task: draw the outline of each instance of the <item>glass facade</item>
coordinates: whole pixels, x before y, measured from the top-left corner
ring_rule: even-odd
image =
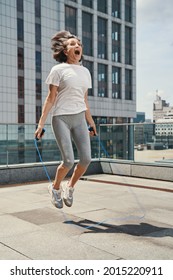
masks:
[[[98,17],[98,41],[97,39],[98,45],[98,58],[107,59],[107,20],[103,18]]]
[[[93,39],[92,41],[93,33],[93,29],[92,14],[84,12],[82,14],[82,42],[84,47],[83,51],[85,56],[86,55],[92,56],[93,54]]]
[[[117,23],[113,22],[112,23],[112,61],[119,62],[121,62],[121,25]]]
[[[107,97],[107,65],[102,64],[98,64],[98,96],[101,97]]]
[[[71,7],[66,5],[65,8],[65,29],[71,32],[71,33],[76,35],[77,33],[77,27],[76,29],[77,22],[76,24],[77,16],[77,12],[76,8]]]

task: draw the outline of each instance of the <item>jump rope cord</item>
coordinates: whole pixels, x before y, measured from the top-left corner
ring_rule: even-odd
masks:
[[[51,179],[48,172],[46,167],[42,159],[42,157],[39,150],[38,146],[37,141],[38,140],[34,139],[34,143],[39,157],[39,159],[42,164],[43,168],[50,183],[52,183]]]
[[[139,201],[137,196],[134,192],[129,186],[128,188],[133,196],[134,196],[136,202],[142,214],[141,216],[137,216],[131,215],[135,212],[134,211],[129,215],[124,217],[114,218],[109,218],[101,221],[95,224],[93,225],[95,226],[86,226],[83,228],[87,229],[94,228],[92,227],[100,225],[109,221],[115,221],[135,219],[143,219],[145,216],[145,210],[142,205]],[[41,162],[44,169],[46,175],[50,183],[52,184],[52,182],[46,167],[42,159],[42,157],[39,150],[38,146],[37,141],[38,140],[34,139],[34,143],[39,157],[40,161]],[[99,143],[105,154],[109,157],[109,155],[105,148],[103,144],[98,137],[99,136],[96,136]],[[61,211],[65,218],[67,221],[65,213],[61,210]]]

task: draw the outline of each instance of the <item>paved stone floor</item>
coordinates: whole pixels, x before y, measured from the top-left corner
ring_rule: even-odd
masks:
[[[116,260],[120,259],[129,260],[173,260],[173,183],[154,180],[150,180],[111,175],[103,175],[95,175],[83,177],[77,184],[74,194],[74,204],[71,208],[65,207],[61,210],[55,208],[50,201],[50,196],[47,191],[47,182],[28,184],[13,186],[0,186],[0,260],[70,260],[82,259],[91,260]]]

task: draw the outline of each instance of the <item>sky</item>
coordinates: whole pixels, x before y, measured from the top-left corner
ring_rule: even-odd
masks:
[[[137,5],[137,9],[136,13],[137,17],[136,26],[136,46],[137,50],[136,65],[136,78],[137,86],[136,90],[137,98],[137,112],[145,112],[146,119],[147,118],[153,119],[152,108],[153,110],[153,103],[156,98],[156,93],[158,92],[162,99],[166,100],[166,102],[173,106],[173,0],[136,0]]]

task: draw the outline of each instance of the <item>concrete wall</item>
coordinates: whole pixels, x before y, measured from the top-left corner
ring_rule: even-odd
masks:
[[[46,173],[41,163],[34,163],[32,164],[22,164],[0,167],[0,185],[17,184],[32,182],[43,181],[49,181],[46,175]],[[89,166],[87,172],[85,173],[86,175],[97,174],[101,174],[102,170],[100,162],[97,160],[93,160]],[[57,166],[61,163],[59,162],[55,162],[51,163],[46,163],[46,169],[48,173],[51,180],[53,180],[56,172]],[[68,174],[67,176],[70,176],[73,170],[73,168]]]
[[[173,166],[172,166],[168,164],[163,164],[159,163],[157,164],[141,163],[137,163],[126,161],[122,161],[106,160],[102,160],[100,161],[103,172],[103,173],[110,174],[121,175],[133,177],[145,178],[152,179],[169,181],[173,181]]]
[[[91,162],[85,175],[101,174],[105,173],[106,174],[110,174],[126,176],[143,178],[160,180],[169,181],[173,181],[173,166],[159,163],[157,164],[141,163],[137,163],[126,161],[121,161],[101,159],[102,160],[96,159]],[[41,163],[35,163],[37,164],[15,165],[0,167],[0,185],[17,184],[32,182],[43,181],[48,181],[45,171]],[[59,162],[54,162],[52,163],[46,163],[46,168],[52,181],[55,175],[57,166],[58,166]],[[70,176],[73,170],[71,170],[67,176]]]

